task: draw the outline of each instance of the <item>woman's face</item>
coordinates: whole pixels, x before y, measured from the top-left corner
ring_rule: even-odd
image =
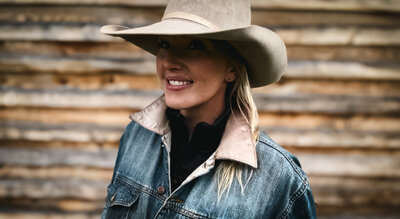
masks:
[[[187,110],[204,107],[206,108],[219,105],[224,104],[227,82],[235,80],[235,75],[222,52],[218,50],[210,40],[205,39],[179,36],[172,37],[160,37],[158,45],[159,49],[157,56],[157,72],[165,94],[166,103],[168,107],[179,110]]]

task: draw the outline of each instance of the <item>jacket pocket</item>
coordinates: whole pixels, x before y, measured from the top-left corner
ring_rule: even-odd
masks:
[[[129,218],[129,214],[131,209],[138,200],[140,193],[136,188],[118,180],[108,186],[108,192],[106,200],[106,204],[107,212],[105,218],[108,219],[112,219],[116,218],[120,219]]]

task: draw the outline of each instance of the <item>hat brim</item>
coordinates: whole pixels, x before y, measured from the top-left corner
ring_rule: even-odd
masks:
[[[132,28],[116,25],[106,25],[101,28],[101,32],[108,35],[120,37],[155,55],[158,50],[158,37],[162,35],[185,35],[218,40],[224,40],[228,42],[236,49],[246,62],[249,80],[251,87],[258,87],[267,85],[279,80],[286,70],[287,62],[286,48],[283,42],[279,36],[269,29],[254,25],[240,28],[218,31],[214,30],[195,22],[184,19],[166,19],[159,22],[144,27]]]

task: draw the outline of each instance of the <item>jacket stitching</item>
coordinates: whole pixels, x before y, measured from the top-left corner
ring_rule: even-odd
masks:
[[[299,188],[290,199],[288,205],[280,217],[281,218],[283,219],[288,217],[289,214],[291,209],[292,209],[293,205],[298,199],[300,197],[304,194],[307,188],[307,185],[305,184],[303,184],[302,187]]]
[[[161,201],[165,201],[166,199],[166,198],[163,194],[162,196],[158,195],[156,191],[153,189],[149,188],[134,181],[125,177],[117,174],[115,178],[120,180],[125,183],[140,191],[150,195],[160,200]]]
[[[167,203],[165,206],[165,208],[170,209],[175,212],[188,217],[191,218],[200,218],[198,219],[206,218],[210,218],[208,217],[200,214],[196,212],[185,209],[179,206],[175,205],[172,203]]]

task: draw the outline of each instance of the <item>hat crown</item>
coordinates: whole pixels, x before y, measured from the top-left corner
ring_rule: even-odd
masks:
[[[168,4],[164,14],[163,20],[170,18],[181,18],[194,21],[210,28],[223,30],[240,28],[250,26],[251,22],[251,12],[249,0],[179,0],[171,0]]]

